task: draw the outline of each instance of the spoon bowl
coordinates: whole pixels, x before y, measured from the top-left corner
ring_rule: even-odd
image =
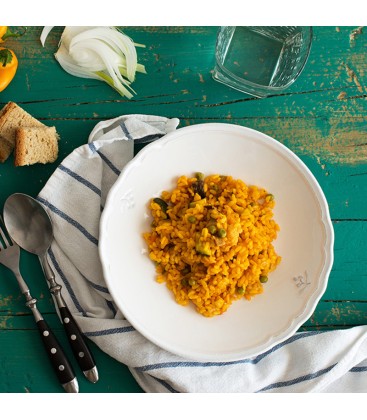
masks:
[[[9,232],[16,243],[28,252],[35,254],[41,257],[45,255],[51,244],[53,239],[53,232],[51,219],[43,206],[30,196],[16,192],[7,199],[4,208],[4,219]]]

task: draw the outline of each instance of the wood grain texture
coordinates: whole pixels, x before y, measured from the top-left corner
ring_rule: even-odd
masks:
[[[140,113],[180,118],[180,126],[209,122],[224,122],[254,128],[273,137],[296,153],[316,177],[327,198],[335,232],[335,258],[327,289],[311,318],[300,329],[346,328],[367,323],[367,261],[366,254],[367,220],[367,30],[351,27],[314,27],[314,37],[310,57],[300,77],[285,93],[262,99],[254,98],[215,82],[212,75],[217,27],[124,27],[125,33],[147,47],[138,49],[138,60],[147,67],[147,74],[138,74],[133,86],[137,93],[130,101],[122,97],[102,82],[74,77],[64,72],[53,57],[63,28],[57,27],[51,33],[43,49],[39,41],[41,27],[29,27],[24,38],[9,40],[9,44],[19,57],[19,69],[13,81],[5,91],[0,93],[0,107],[9,101],[14,101],[47,125],[54,125],[61,136],[59,159],[54,164],[15,168],[11,159],[0,166],[0,207],[12,192],[22,192],[36,196],[61,161],[76,148],[85,143],[91,130],[99,121],[125,114]],[[59,392],[57,383],[52,377],[52,371],[42,365],[41,348],[34,323],[10,273],[0,266],[0,392]],[[82,382],[81,389],[86,392],[139,392],[140,390],[128,370],[93,346],[97,361],[102,366],[100,383],[95,386]],[[62,341],[62,331],[37,259],[25,254],[22,258],[22,269],[26,273],[33,293],[39,300],[39,306]]]

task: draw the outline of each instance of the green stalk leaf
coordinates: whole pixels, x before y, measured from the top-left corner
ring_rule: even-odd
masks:
[[[1,39],[4,41],[8,38],[14,37],[15,38],[23,36],[26,32],[27,28],[25,27],[24,26],[24,31],[20,33],[12,32],[7,26],[7,29],[5,33],[2,37]]]
[[[12,54],[9,49],[5,49],[7,48],[0,50],[0,64],[4,67],[12,62],[13,58]]]

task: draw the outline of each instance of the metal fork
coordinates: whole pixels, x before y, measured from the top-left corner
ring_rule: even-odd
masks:
[[[21,274],[19,269],[20,255],[20,248],[11,238],[7,231],[4,221],[0,214],[0,262],[5,266],[12,271],[16,278],[21,291],[26,300],[26,305],[32,312],[39,330],[46,352],[60,383],[61,383],[66,392],[78,392],[78,383],[73,370],[61,346],[36,306],[37,299],[33,298],[28,287]]]

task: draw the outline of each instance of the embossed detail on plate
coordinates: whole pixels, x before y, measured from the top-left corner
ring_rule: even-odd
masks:
[[[308,278],[308,274],[306,269],[304,272],[304,275],[300,275],[293,277],[293,280],[298,288],[302,291],[310,285],[311,283]]]
[[[127,211],[127,210],[131,210],[135,205],[135,201],[134,196],[132,190],[128,190],[125,194],[120,197],[120,209],[123,213]]]

